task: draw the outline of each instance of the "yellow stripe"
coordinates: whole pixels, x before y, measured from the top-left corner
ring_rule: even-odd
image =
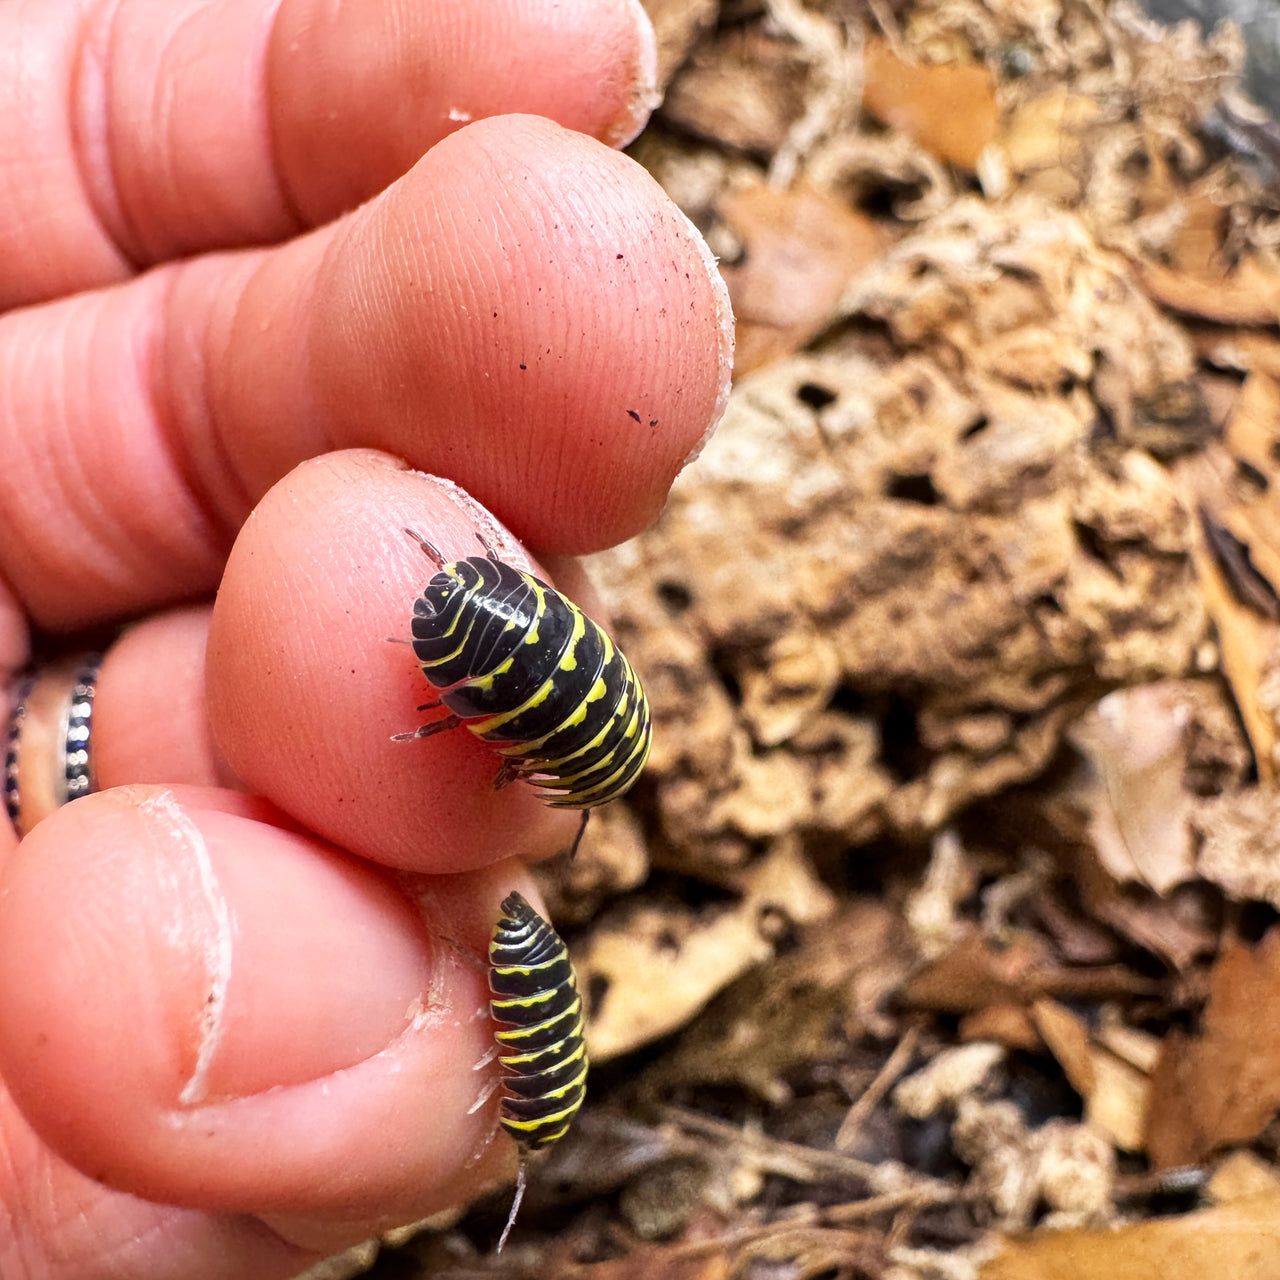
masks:
[[[495,962],[490,963],[495,974],[506,975],[516,975],[532,978],[536,973],[554,966],[567,958],[566,954],[562,951],[544,962],[530,966],[502,965]]]
[[[495,1036],[504,1043],[524,1038],[553,1026],[558,1022],[571,1016],[579,1015],[578,1019],[580,1023],[581,1001],[579,996],[562,1012],[539,1023],[527,1026],[519,1025],[495,1030]]]
[[[554,1132],[544,1137],[539,1137],[538,1146],[549,1146],[560,1140],[569,1129],[572,1116],[570,1116],[570,1121],[566,1121]],[[508,1119],[504,1118],[501,1123],[508,1129],[517,1128],[527,1132],[541,1126],[522,1122],[518,1124]],[[522,1136],[516,1141],[523,1141]]]
[[[465,602],[458,610],[456,615],[448,628],[430,637],[432,641],[439,641],[455,635],[462,624],[467,624],[455,648],[447,654],[420,664],[425,672],[431,668],[444,664],[460,656],[469,642],[474,615],[466,609]],[[468,589],[464,592],[464,601],[470,600],[477,592],[479,584]]]
[[[528,1133],[549,1125],[571,1120],[581,1106],[581,1099],[572,1105],[550,1115],[538,1118],[520,1119],[504,1116],[502,1121],[505,1126]]]
[[[522,1009],[534,1009],[549,1002],[559,995],[559,988],[551,988],[527,996],[495,997],[490,1002],[493,1010]]]
[[[559,789],[577,794],[589,794],[627,771],[642,751],[646,759],[652,742],[646,733],[638,731],[633,721],[609,757],[599,760],[574,773],[566,773],[562,770],[553,768],[553,763],[538,762],[537,773],[549,775],[544,778],[536,777],[526,778],[530,785],[552,790]],[[576,780],[620,759],[622,763],[604,779],[579,792],[572,786]],[[558,763],[567,763],[573,760],[571,756]]]
[[[580,1032],[574,1031],[561,1040],[544,1048],[527,1053],[500,1057],[500,1061],[503,1066],[511,1068],[521,1074],[518,1070],[520,1066],[546,1056],[552,1058],[548,1069],[557,1068],[575,1060],[585,1054],[585,1042],[582,1038]],[[557,1057],[557,1050],[570,1041],[575,1041],[576,1045],[573,1052]]]
[[[517,708],[481,720],[470,722],[468,726],[475,735],[483,735],[501,726],[526,711],[541,705],[556,691],[557,677],[567,670],[572,670],[574,665],[573,657],[578,643],[585,634],[587,621],[581,611],[566,601],[574,616],[574,629],[565,655],[558,666],[529,699]]]

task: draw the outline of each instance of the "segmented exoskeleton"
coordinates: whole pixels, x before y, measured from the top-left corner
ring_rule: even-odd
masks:
[[[503,562],[492,552],[447,563],[430,541],[407,529],[438,569],[413,606],[412,647],[427,680],[439,693],[439,700],[418,709],[443,706],[451,713],[396,738],[422,738],[463,725],[504,757],[494,786],[500,788],[519,778],[547,791],[548,806],[582,809],[584,827],[588,810],[622,795],[636,780],[648,757],[651,741],[650,711],[640,681],[605,631],[568,599],[535,576]]]
[[[552,926],[516,891],[503,900],[489,947],[490,1011],[499,1028],[495,1032],[504,1079],[502,1085],[501,1125],[519,1146],[520,1159],[515,1198],[497,1248],[501,1251],[515,1220],[524,1193],[529,1152],[550,1146],[563,1136],[584,1099],[588,1062],[584,1036],[582,1004],[567,948]]]

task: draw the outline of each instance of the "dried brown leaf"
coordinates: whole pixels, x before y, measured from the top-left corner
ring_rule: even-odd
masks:
[[[1096,1077],[1087,1027],[1083,1020],[1059,1003],[1041,998],[1031,1005],[1031,1015],[1036,1027],[1044,1041],[1059,1063],[1072,1087],[1084,1098],[1090,1098],[1096,1085]]]
[[[1153,1078],[1146,1138],[1147,1150],[1155,1166],[1163,1168],[1200,1161],[1221,1146],[1251,1140],[1259,1134],[1280,1106],[1280,929],[1274,929],[1254,949],[1228,939],[1211,973],[1209,997],[1203,1014],[1203,1033],[1192,1038],[1175,1031],[1166,1036]]]
[[[757,183],[726,192],[720,203],[720,215],[738,236],[745,250],[741,265],[722,265],[722,273],[728,285],[737,324],[735,368],[738,375],[800,348],[836,317],[836,305],[848,282],[889,243],[889,237],[876,223],[825,193],[801,185],[785,191]]]
[[[722,987],[772,955],[772,948],[760,933],[756,905],[749,903],[701,916],[683,909],[638,908],[594,931],[574,957],[580,983],[595,997],[587,1038],[592,1059],[602,1062],[654,1040],[684,1024]]]
[[[1015,933],[1007,946],[992,948],[975,929],[946,955],[922,968],[904,987],[899,996],[908,1007],[965,1013],[993,1004],[1026,1003],[1044,995],[1105,997],[1153,992],[1157,985],[1123,965],[1071,968],[1058,963],[1042,939],[1029,933]]]
[[[803,114],[809,72],[803,58],[789,41],[772,36],[757,26],[730,30],[700,45],[667,92],[661,114],[680,128],[734,150],[769,153],[781,146],[794,122]]]
[[[1274,1280],[1280,1255],[1280,1194],[1270,1193],[1191,1214],[1102,1230],[1071,1230],[1040,1233],[1029,1238],[1006,1240],[998,1254],[980,1268],[979,1280],[1204,1280],[1204,1276],[1246,1280]]]
[[[1032,1007],[1031,1013],[1039,1033],[1061,1066],[1069,1082],[1084,1100],[1086,1120],[1095,1133],[1104,1135],[1116,1146],[1126,1150],[1140,1150],[1147,1105],[1148,1083],[1146,1075],[1096,1043],[1085,1021],[1057,1002],[1039,999]]]
[[[1226,324],[1269,325],[1280,319],[1280,264],[1272,254],[1252,253],[1230,269],[1223,265],[1205,265],[1199,272],[1178,271],[1155,261],[1138,262],[1137,269],[1144,287],[1154,300],[1174,310]]]
[[[1264,1194],[1280,1195],[1280,1172],[1253,1152],[1242,1150],[1227,1154],[1218,1165],[1208,1183],[1206,1190],[1213,1203],[1224,1204]]]
[[[1161,894],[1194,876],[1192,835],[1188,821],[1196,800],[1184,787],[1191,694],[1185,682],[1169,681],[1118,691],[1105,697],[1071,727],[1069,738],[1093,768],[1074,796],[1090,812],[1089,833],[1102,866],[1118,882],[1139,881]]]
[[[1090,1054],[1094,1085],[1085,1101],[1085,1118],[1098,1132],[1106,1134],[1116,1147],[1126,1151],[1142,1150],[1149,1102],[1150,1082],[1147,1075],[1116,1055],[1101,1047],[1091,1045]]]
[[[977,1010],[963,1017],[959,1026],[959,1037],[962,1042],[990,1040],[1009,1048],[1035,1053],[1043,1052],[1046,1047],[1027,1009],[1023,1006],[1010,1004],[993,1004]]]
[[[684,1034],[676,1047],[644,1074],[644,1092],[661,1096],[676,1088],[701,1083],[739,1083],[762,1097],[775,1099],[790,1096],[780,1079],[799,1063],[810,1062],[837,1052],[837,1033],[853,1038],[867,1031],[890,1036],[897,1028],[879,1009],[901,980],[907,961],[903,931],[894,913],[880,903],[854,899],[831,920],[800,930],[795,948],[749,974],[720,995]]]
[[[1265,782],[1275,779],[1280,728],[1277,723],[1280,670],[1280,597],[1276,582],[1263,571],[1264,564],[1280,581],[1280,540],[1276,534],[1274,499],[1258,499],[1256,486],[1241,486],[1238,464],[1224,448],[1211,446],[1198,456],[1187,460],[1178,471],[1188,505],[1201,513],[1192,531],[1192,553],[1205,604],[1217,628],[1223,669],[1229,680],[1253,749],[1260,778]]]
[[[902,60],[883,40],[868,40],[864,55],[864,104],[871,113],[886,124],[902,131],[930,152],[965,169],[974,170],[983,151],[996,137],[998,114],[990,72],[981,66],[915,65]]]
[[[1012,171],[1021,175],[1062,169],[1066,191],[1075,192],[1079,187],[1078,167],[1081,156],[1082,142],[1079,135],[1099,115],[1100,106],[1094,99],[1058,86],[1019,105],[1011,114],[1001,130],[1000,140]],[[1044,183],[1037,183],[1037,190],[1045,192]]]
[[[1053,798],[1046,809],[1058,833],[1065,835],[1062,859],[1087,913],[1139,946],[1165,959],[1176,970],[1186,969],[1198,956],[1211,952],[1217,941],[1217,925],[1196,885],[1186,886],[1163,898],[1139,887],[1122,888],[1102,866],[1093,845],[1084,837],[1084,821],[1076,805]]]

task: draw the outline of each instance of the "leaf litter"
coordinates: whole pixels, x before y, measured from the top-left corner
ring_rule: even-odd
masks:
[[[680,478],[657,526],[595,565],[620,641],[647,684],[656,721],[652,765],[631,796],[592,822],[574,865],[544,869],[549,902],[570,940],[589,1011],[594,1080],[578,1125],[534,1174],[520,1227],[500,1259],[490,1254],[503,1199],[389,1240],[371,1275],[562,1277],[580,1280],[1047,1280],[1280,1276],[1280,683],[1280,180],[1270,159],[1280,133],[1238,93],[1242,45],[1236,29],[1159,28],[1125,0],[651,0],[666,102],[631,149],[708,237],[738,312],[738,380],[720,431]]]

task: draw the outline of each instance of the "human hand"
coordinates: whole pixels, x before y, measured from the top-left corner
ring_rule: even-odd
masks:
[[[143,618],[106,650],[93,707],[92,750],[99,791],[36,821],[21,844],[0,818],[0,1275],[55,1280],[122,1276],[248,1280],[292,1275],[324,1252],[467,1199],[512,1161],[507,1139],[495,1140],[496,1099],[476,1110],[491,1033],[481,957],[502,895],[531,889],[519,862],[567,845],[578,817],[544,808],[525,785],[493,792],[494,756],[465,732],[394,744],[429,694],[409,650],[396,644],[430,569],[402,527],[414,526],[452,555],[473,554],[478,531],[518,563],[527,546],[571,597],[585,591],[571,556],[618,542],[654,517],[679,466],[719,415],[728,379],[728,307],[707,255],[677,211],[639,168],[583,133],[617,144],[644,123],[647,27],[626,0],[326,4],[321,0],[131,0],[96,8],[69,0],[15,0],[0,16],[0,530],[0,676],[27,661],[30,630],[68,636]]]

